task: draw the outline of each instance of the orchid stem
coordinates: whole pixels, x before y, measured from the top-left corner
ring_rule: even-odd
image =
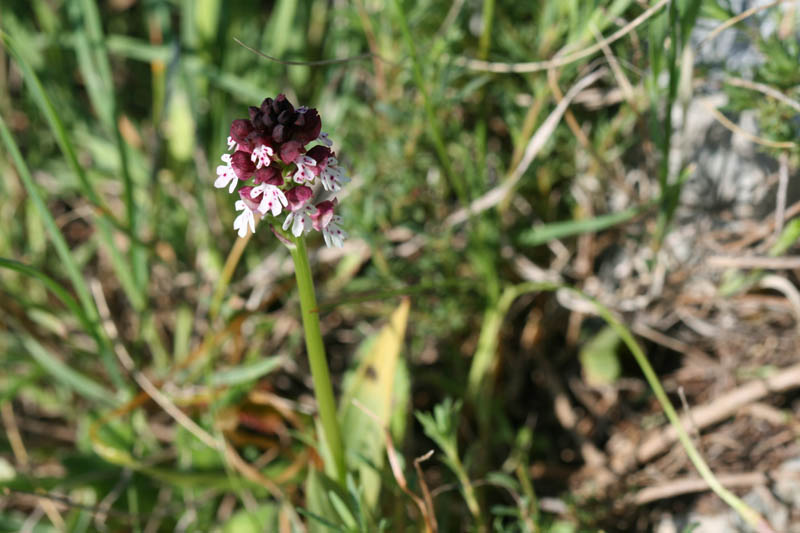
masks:
[[[319,311],[314,289],[313,280],[304,237],[292,238],[295,246],[290,248],[294,263],[306,343],[307,353],[312,375],[313,386],[323,430],[323,435],[333,461],[339,483],[344,484],[346,473],[343,446],[331,381],[319,324]]]

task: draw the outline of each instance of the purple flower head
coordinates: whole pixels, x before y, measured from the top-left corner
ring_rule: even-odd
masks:
[[[281,234],[279,227],[298,237],[315,230],[321,232],[328,246],[341,246],[347,234],[339,228],[342,218],[334,213],[337,199],[321,201],[316,206],[311,203],[318,179],[323,190],[336,192],[349,181],[331,149],[332,143],[327,134],[321,131],[321,119],[317,110],[303,106],[295,108],[283,93],[276,97],[264,99],[259,107],[251,106],[248,110],[249,119],[236,119],[231,124],[227,141],[229,153],[224,153],[216,170],[215,188],[227,188],[232,194],[243,181],[235,207],[239,213],[234,222],[234,226],[241,238],[254,231],[258,220],[266,217],[276,234]],[[277,219],[278,215],[284,217],[282,225]]]

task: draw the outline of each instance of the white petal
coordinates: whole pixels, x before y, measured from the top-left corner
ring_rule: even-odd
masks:
[[[246,216],[243,211],[234,221],[234,229],[238,231],[238,237],[244,237],[247,232],[247,227],[245,218]]]
[[[251,233],[255,233],[255,218],[252,212],[252,211],[247,211],[248,215],[247,220],[248,220],[250,228]]]
[[[228,185],[229,179],[226,175],[221,175],[215,180],[214,184],[214,188],[224,188]]]
[[[292,225],[292,232],[295,237],[300,237],[304,230],[304,225],[305,227],[304,221],[305,215],[300,214],[295,216],[294,221]]]
[[[281,190],[276,187],[275,188],[275,195],[276,197],[284,207],[288,206],[288,201],[285,195]]]

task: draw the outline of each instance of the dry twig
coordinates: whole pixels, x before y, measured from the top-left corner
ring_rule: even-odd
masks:
[[[706,267],[713,269],[726,269],[730,268],[745,269],[786,270],[796,269],[800,268],[800,256],[769,257],[763,256],[724,256],[718,255],[707,257]]]
[[[699,47],[717,37],[721,32],[749,17],[761,11],[768,9],[788,0],[775,0],[767,4],[754,6],[731,18],[716,28],[700,42]]]
[[[637,17],[613,34],[597,43],[582,50],[546,61],[539,61],[515,63],[492,62],[467,58],[457,58],[454,64],[474,70],[498,73],[525,73],[536,72],[564,66],[589,56],[625,36],[654,15],[670,1],[668,0],[660,0]]]
[[[433,450],[414,460],[414,465],[418,475],[423,494],[423,499],[409,489],[389,431],[383,425],[379,417],[368,408],[356,399],[352,399],[352,403],[374,421],[380,428],[384,434],[388,460],[395,480],[402,491],[411,498],[419,509],[425,523],[427,533],[436,533],[438,529],[432,499],[419,464],[433,456]]]
[[[800,386],[800,363],[780,370],[768,378],[750,381],[716,399],[709,404],[693,408],[690,412],[696,426],[699,430],[721,421],[734,414],[746,405],[760,400],[769,394],[789,390]],[[665,451],[677,441],[677,433],[671,424],[666,428],[652,431],[645,437],[636,454],[639,463],[646,463]],[[688,422],[685,415],[681,420],[685,426]]]
[[[708,491],[708,484],[700,478],[692,477],[673,480],[640,490],[634,497],[635,505],[641,505],[686,494]],[[747,473],[719,475],[718,478],[722,485],[728,488],[748,488],[761,485],[768,485],[774,478],[789,478],[794,479],[798,478],[798,474],[793,472],[784,474],[767,475],[760,472],[749,472]]]
[[[795,101],[776,89],[765,84],[751,81],[735,77],[729,77],[724,81],[731,85],[743,88],[754,90],[762,93],[775,99],[799,112],[800,112],[800,102]]]
[[[445,227],[451,227],[464,222],[471,216],[495,206],[510,192],[523,175],[552,134],[572,101],[581,91],[592,84],[607,72],[606,68],[601,68],[585,76],[575,83],[530,139],[520,162],[503,183],[474,200],[467,208],[461,208],[447,217],[444,222]]]
[[[752,142],[765,146],[774,148],[791,149],[796,148],[796,143],[788,141],[776,141],[763,138],[746,131],[734,123],[718,110],[707,103],[701,102],[720,124],[734,133],[741,135]]]

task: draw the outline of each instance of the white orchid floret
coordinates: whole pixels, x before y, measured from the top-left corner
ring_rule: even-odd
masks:
[[[334,215],[331,221],[326,226],[321,229],[326,246],[341,248],[348,235],[345,231],[341,229],[340,225],[343,221],[342,217],[338,215]]]
[[[314,173],[307,167],[312,167],[317,165],[317,161],[314,159],[306,155],[299,155],[294,162],[297,166],[297,170],[293,175],[293,180],[297,183],[303,183],[306,181],[312,182],[314,178]]]
[[[330,148],[333,144],[332,140],[329,138],[329,134],[325,132],[321,132],[317,140],[318,141],[324,145]]]
[[[253,211],[247,206],[243,200],[238,200],[235,204],[235,211],[242,211],[242,213],[238,215],[234,221],[234,229],[238,231],[238,236],[241,238],[245,237],[248,233],[248,228],[250,233],[255,233],[255,219]]]
[[[268,146],[262,144],[253,150],[251,157],[251,161],[256,164],[256,168],[259,169],[270,165],[271,159],[274,154],[274,150]]]
[[[288,230],[291,225],[291,232],[296,238],[309,233],[313,228],[312,218],[311,217],[316,211],[314,207],[309,205],[307,205],[299,210],[290,212],[287,216],[282,226],[284,231]]]
[[[338,166],[338,162],[336,158],[332,156],[327,159],[325,166],[320,173],[320,178],[322,185],[325,190],[335,192],[341,190],[342,186],[350,181],[350,179],[342,168]]]
[[[250,192],[251,198],[257,198],[259,194],[263,196],[257,208],[260,213],[265,214],[270,211],[273,216],[278,216],[284,208],[288,206],[288,201],[284,193],[276,186],[271,184],[263,183],[254,187]]]
[[[216,170],[217,178],[214,183],[214,187],[219,188],[229,187],[229,193],[234,193],[238,179],[231,164],[231,154],[226,153],[221,156],[221,160],[226,164],[217,166]]]

